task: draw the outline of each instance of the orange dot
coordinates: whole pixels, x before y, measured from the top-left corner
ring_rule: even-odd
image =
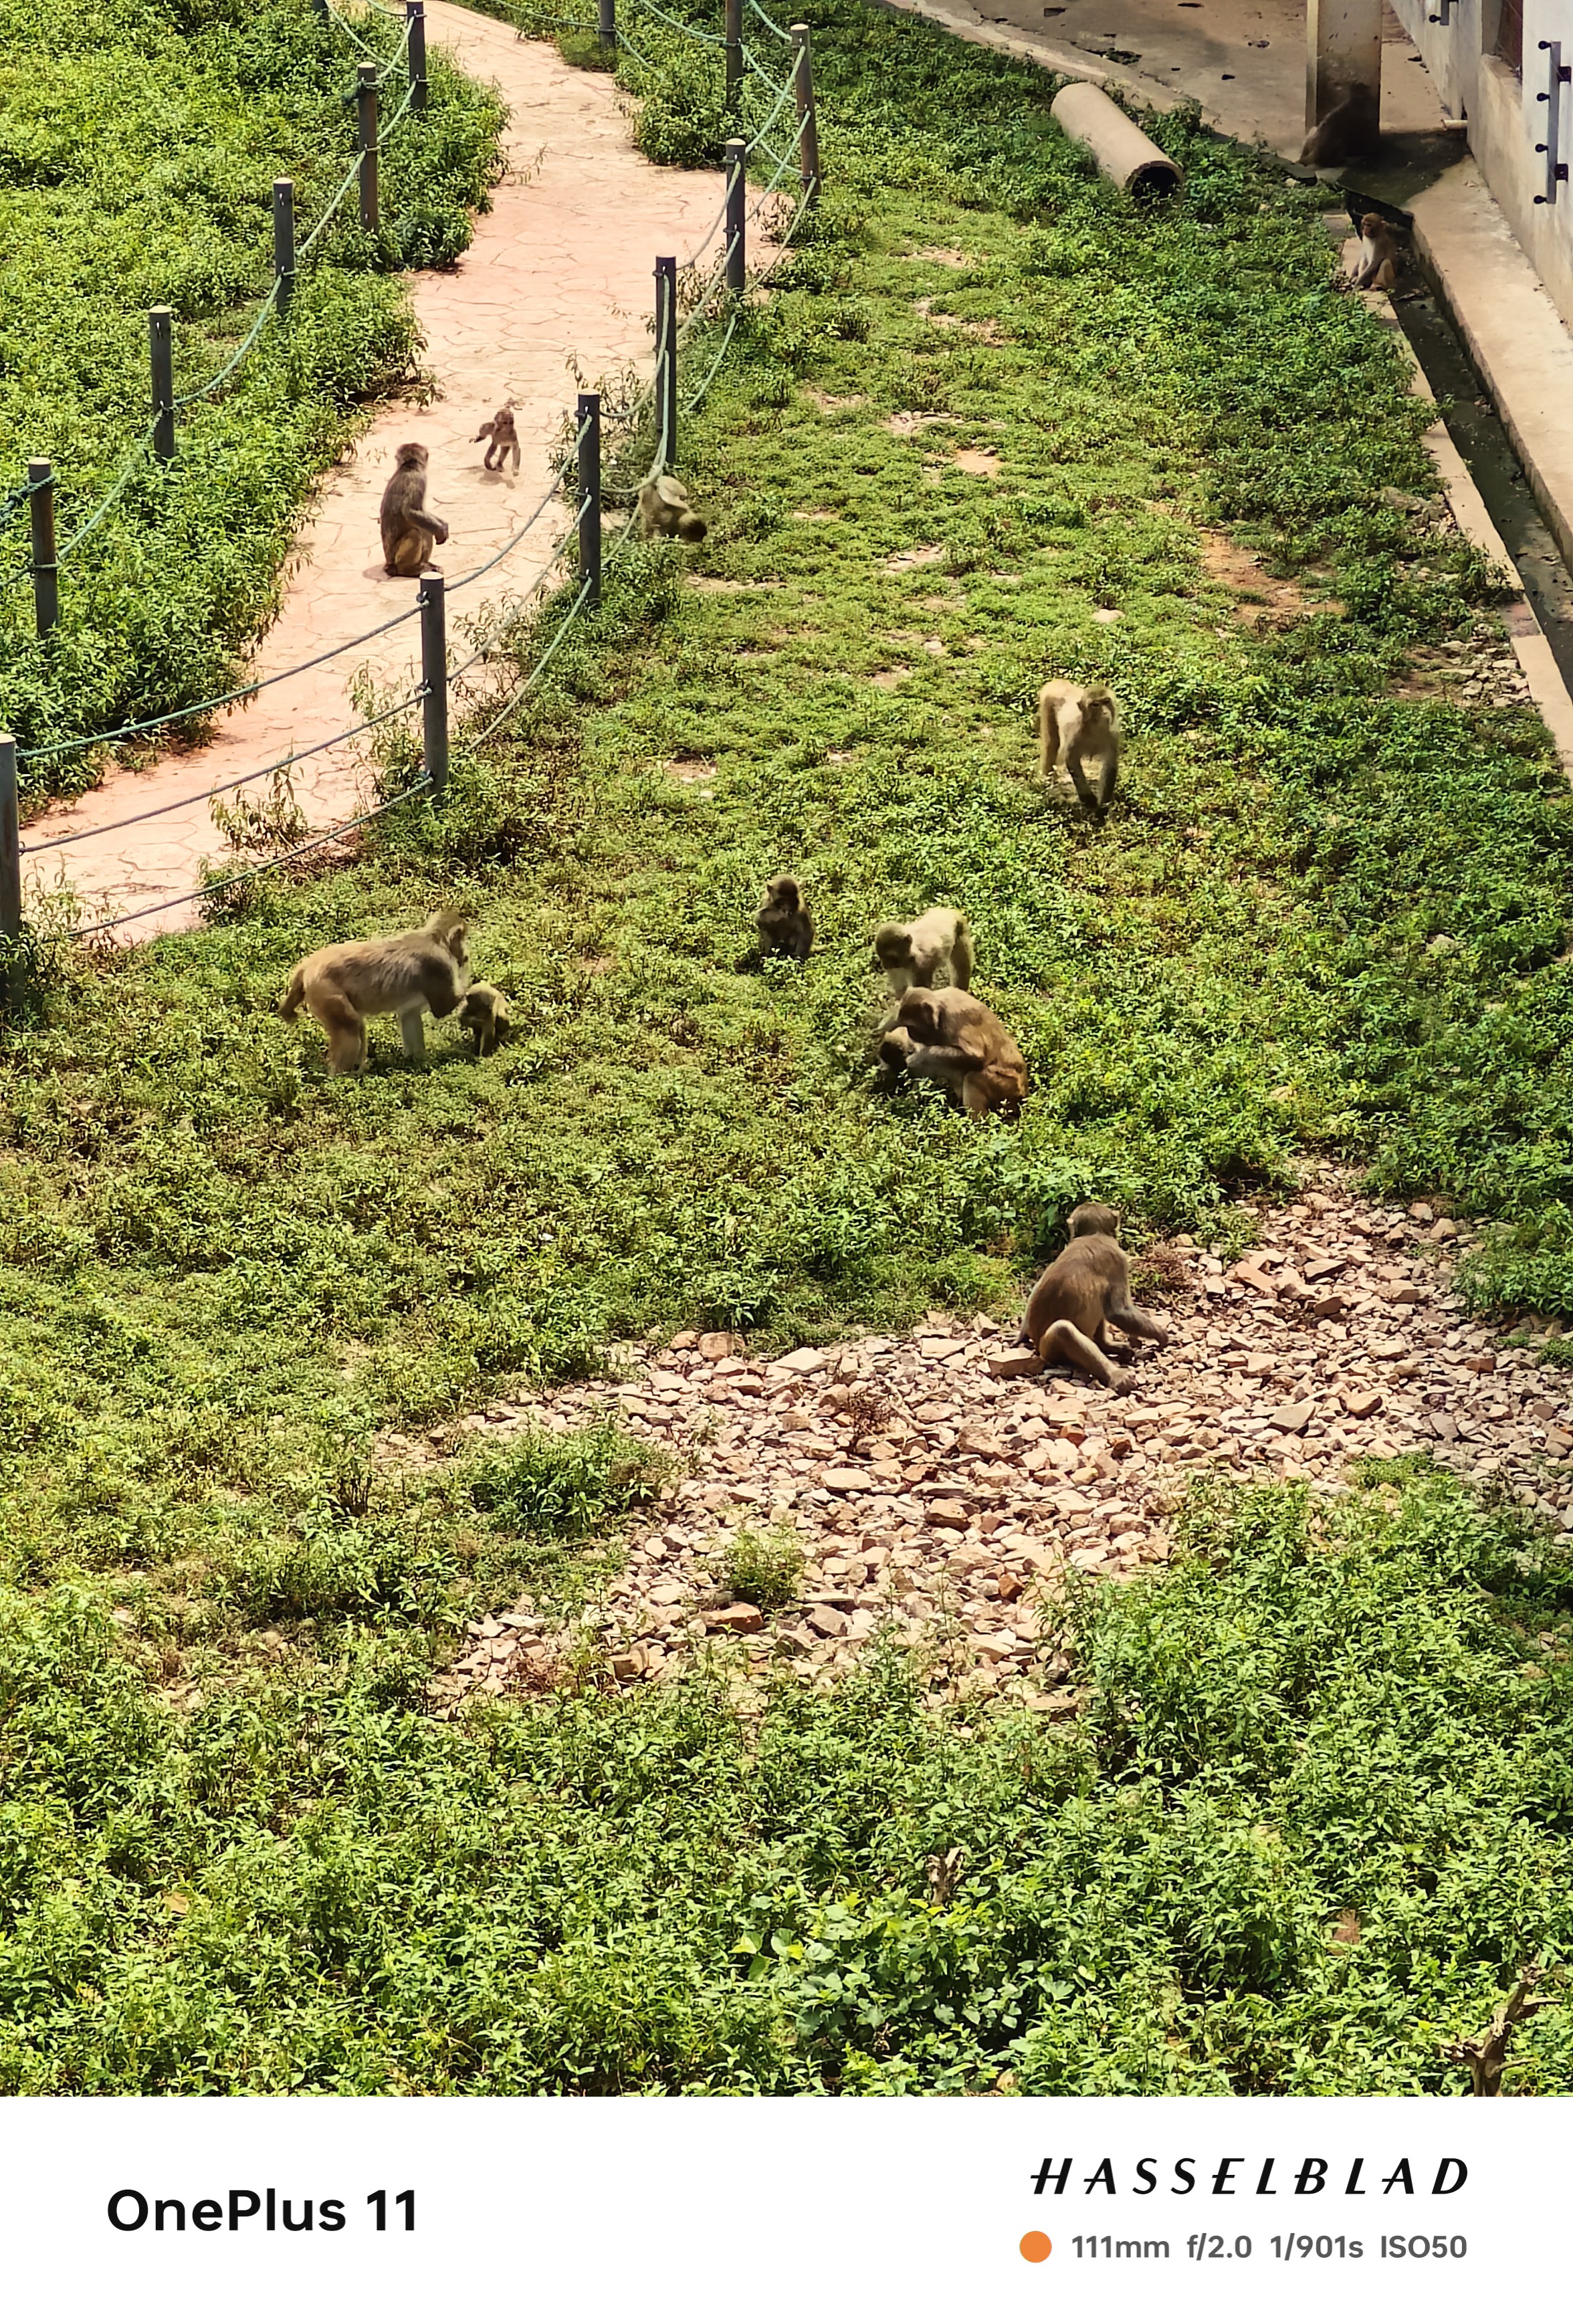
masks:
[[[1041,2231],[1034,2230],[1029,2232],[1022,2237],[1019,2248],[1023,2258],[1032,2263],[1041,2263],[1050,2257],[1052,2246],[1050,2237]]]

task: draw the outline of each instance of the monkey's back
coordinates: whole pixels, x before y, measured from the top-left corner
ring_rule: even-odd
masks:
[[[1124,1291],[1128,1281],[1126,1259],[1117,1241],[1108,1235],[1094,1234],[1074,1237],[1038,1278],[1029,1297],[1022,1324],[1022,1337],[1035,1347],[1050,1323],[1067,1320],[1091,1338],[1105,1320],[1106,1299],[1111,1291]]]
[[[310,1006],[314,992],[327,987],[339,992],[363,1015],[398,1012],[421,997],[435,1014],[446,1013],[454,1006],[459,989],[460,964],[446,945],[423,930],[379,938],[347,942],[323,947],[301,963],[298,972]]]

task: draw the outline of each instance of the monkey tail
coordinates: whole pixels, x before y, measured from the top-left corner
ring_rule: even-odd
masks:
[[[295,1023],[305,997],[305,982],[302,971],[297,967],[287,994],[279,1005],[278,1013],[288,1023]]]

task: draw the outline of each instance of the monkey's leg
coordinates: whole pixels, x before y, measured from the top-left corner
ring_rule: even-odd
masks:
[[[1066,767],[1081,805],[1089,816],[1096,819],[1100,812],[1100,802],[1094,789],[1086,779],[1078,739],[1067,748]]]
[[[421,529],[412,527],[406,530],[397,543],[388,565],[388,569],[398,577],[418,577],[428,553],[428,536]]]
[[[494,441],[489,447],[484,459],[484,467],[489,471],[501,466],[501,457],[496,456],[499,448]]]
[[[1096,787],[1096,811],[1100,818],[1106,813],[1115,793],[1118,773],[1118,758],[1112,749],[1104,761]]]
[[[521,448],[516,438],[512,447],[512,461],[513,470],[515,475],[519,473],[522,456]]]
[[[1117,1304],[1110,1301],[1107,1311],[1109,1320],[1128,1337],[1146,1337],[1161,1345],[1169,1344],[1171,1337],[1170,1331],[1150,1314],[1129,1302]]]
[[[406,1058],[412,1063],[424,1063],[425,1048],[422,1009],[418,1006],[401,1012],[399,1019],[403,1046]]]
[[[1040,780],[1045,788],[1050,788],[1059,752],[1060,740],[1052,700],[1044,696],[1040,702]]]
[[[1120,1388],[1128,1384],[1128,1376],[1070,1322],[1062,1319],[1051,1324],[1040,1339],[1038,1353],[1045,1363],[1057,1360],[1065,1361],[1091,1375],[1107,1388]]]

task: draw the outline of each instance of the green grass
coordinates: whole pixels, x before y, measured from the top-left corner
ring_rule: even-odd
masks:
[[[30,455],[53,459],[62,545],[113,485],[150,419],[146,309],[173,309],[176,396],[213,376],[245,333],[272,274],[272,180],[294,177],[299,239],[310,233],[354,157],[355,48],[301,0],[5,0],[0,8],[0,229],[6,294],[0,334],[0,492],[22,482]],[[470,216],[496,170],[501,114],[495,98],[461,78],[433,51],[428,115],[406,118],[383,151],[381,232],[362,230],[353,193],[302,270],[287,332],[271,325],[226,389],[178,416],[179,461],[166,475],[143,460],[120,502],[60,569],[61,622],[45,647],[34,639],[25,511],[12,516],[0,539],[0,721],[29,748],[206,700],[237,683],[243,651],[272,618],[280,569],[311,484],[357,432],[357,404],[412,373],[418,340],[398,267],[449,263],[469,243]],[[91,778],[90,762],[24,767],[24,790],[72,789]],[[395,69],[382,103],[388,119],[405,92]],[[368,23],[379,51],[393,40]]]
[[[1034,73],[839,0],[815,18],[831,198],[782,289],[754,308],[679,462],[715,528],[699,556],[634,550],[554,661],[514,743],[457,750],[444,809],[400,808],[334,878],[258,882],[199,936],[51,968],[0,1076],[0,1538],[5,1544],[5,2088],[653,2089],[931,2088],[1340,2089],[1457,2088],[1438,2042],[1477,2028],[1520,1957],[1566,1955],[1565,1566],[1450,1486],[1421,1478],[1314,1520],[1292,1493],[1193,1510],[1190,1563],[1071,1609],[1080,1723],[939,1711],[893,1662],[823,1699],[789,1681],[755,1726],[710,1682],[494,1708],[458,1731],[427,1720],[421,1686],[468,1618],[524,1588],[571,1609],[603,1573],[649,1480],[612,1436],[409,1471],[380,1456],[380,1431],[441,1422],[519,1381],[597,1370],[610,1339],[741,1323],[763,1345],[907,1323],[936,1304],[1008,1312],[1078,1198],[1122,1203],[1134,1227],[1239,1234],[1241,1197],[1291,1185],[1307,1150],[1362,1157],[1377,1183],[1504,1222],[1475,1263],[1477,1294],[1573,1315],[1568,1138],[1568,798],[1539,720],[1399,694],[1413,649],[1468,624],[1493,588],[1477,558],[1382,497],[1431,484],[1403,369],[1376,323],[1329,287],[1333,257],[1309,195],[1180,118],[1164,125],[1189,178],[1182,202],[1139,214],[1059,140]],[[404,1068],[384,1028],[363,1082],[324,1082],[318,1037],[270,1013],[300,953],[457,900],[476,912],[476,969],[510,992],[519,1039],[484,1063],[440,1029],[427,1071]],[[942,899],[974,919],[983,992],[1022,1038],[1037,1084],[1019,1128],[968,1124],[929,1097],[880,1098],[864,1065],[876,922]],[[1029,708],[1050,671],[1113,682],[1130,733],[1124,789],[1098,833],[1035,791]],[[1201,559],[1201,529],[1225,524],[1303,586],[1305,614],[1282,634],[1247,635]],[[741,968],[763,877],[789,867],[806,881],[821,933],[807,967]],[[1524,2086],[1573,2087],[1557,2012],[1522,2040]],[[964,1888],[943,1914],[925,1901],[924,1856],[965,1844]]]

